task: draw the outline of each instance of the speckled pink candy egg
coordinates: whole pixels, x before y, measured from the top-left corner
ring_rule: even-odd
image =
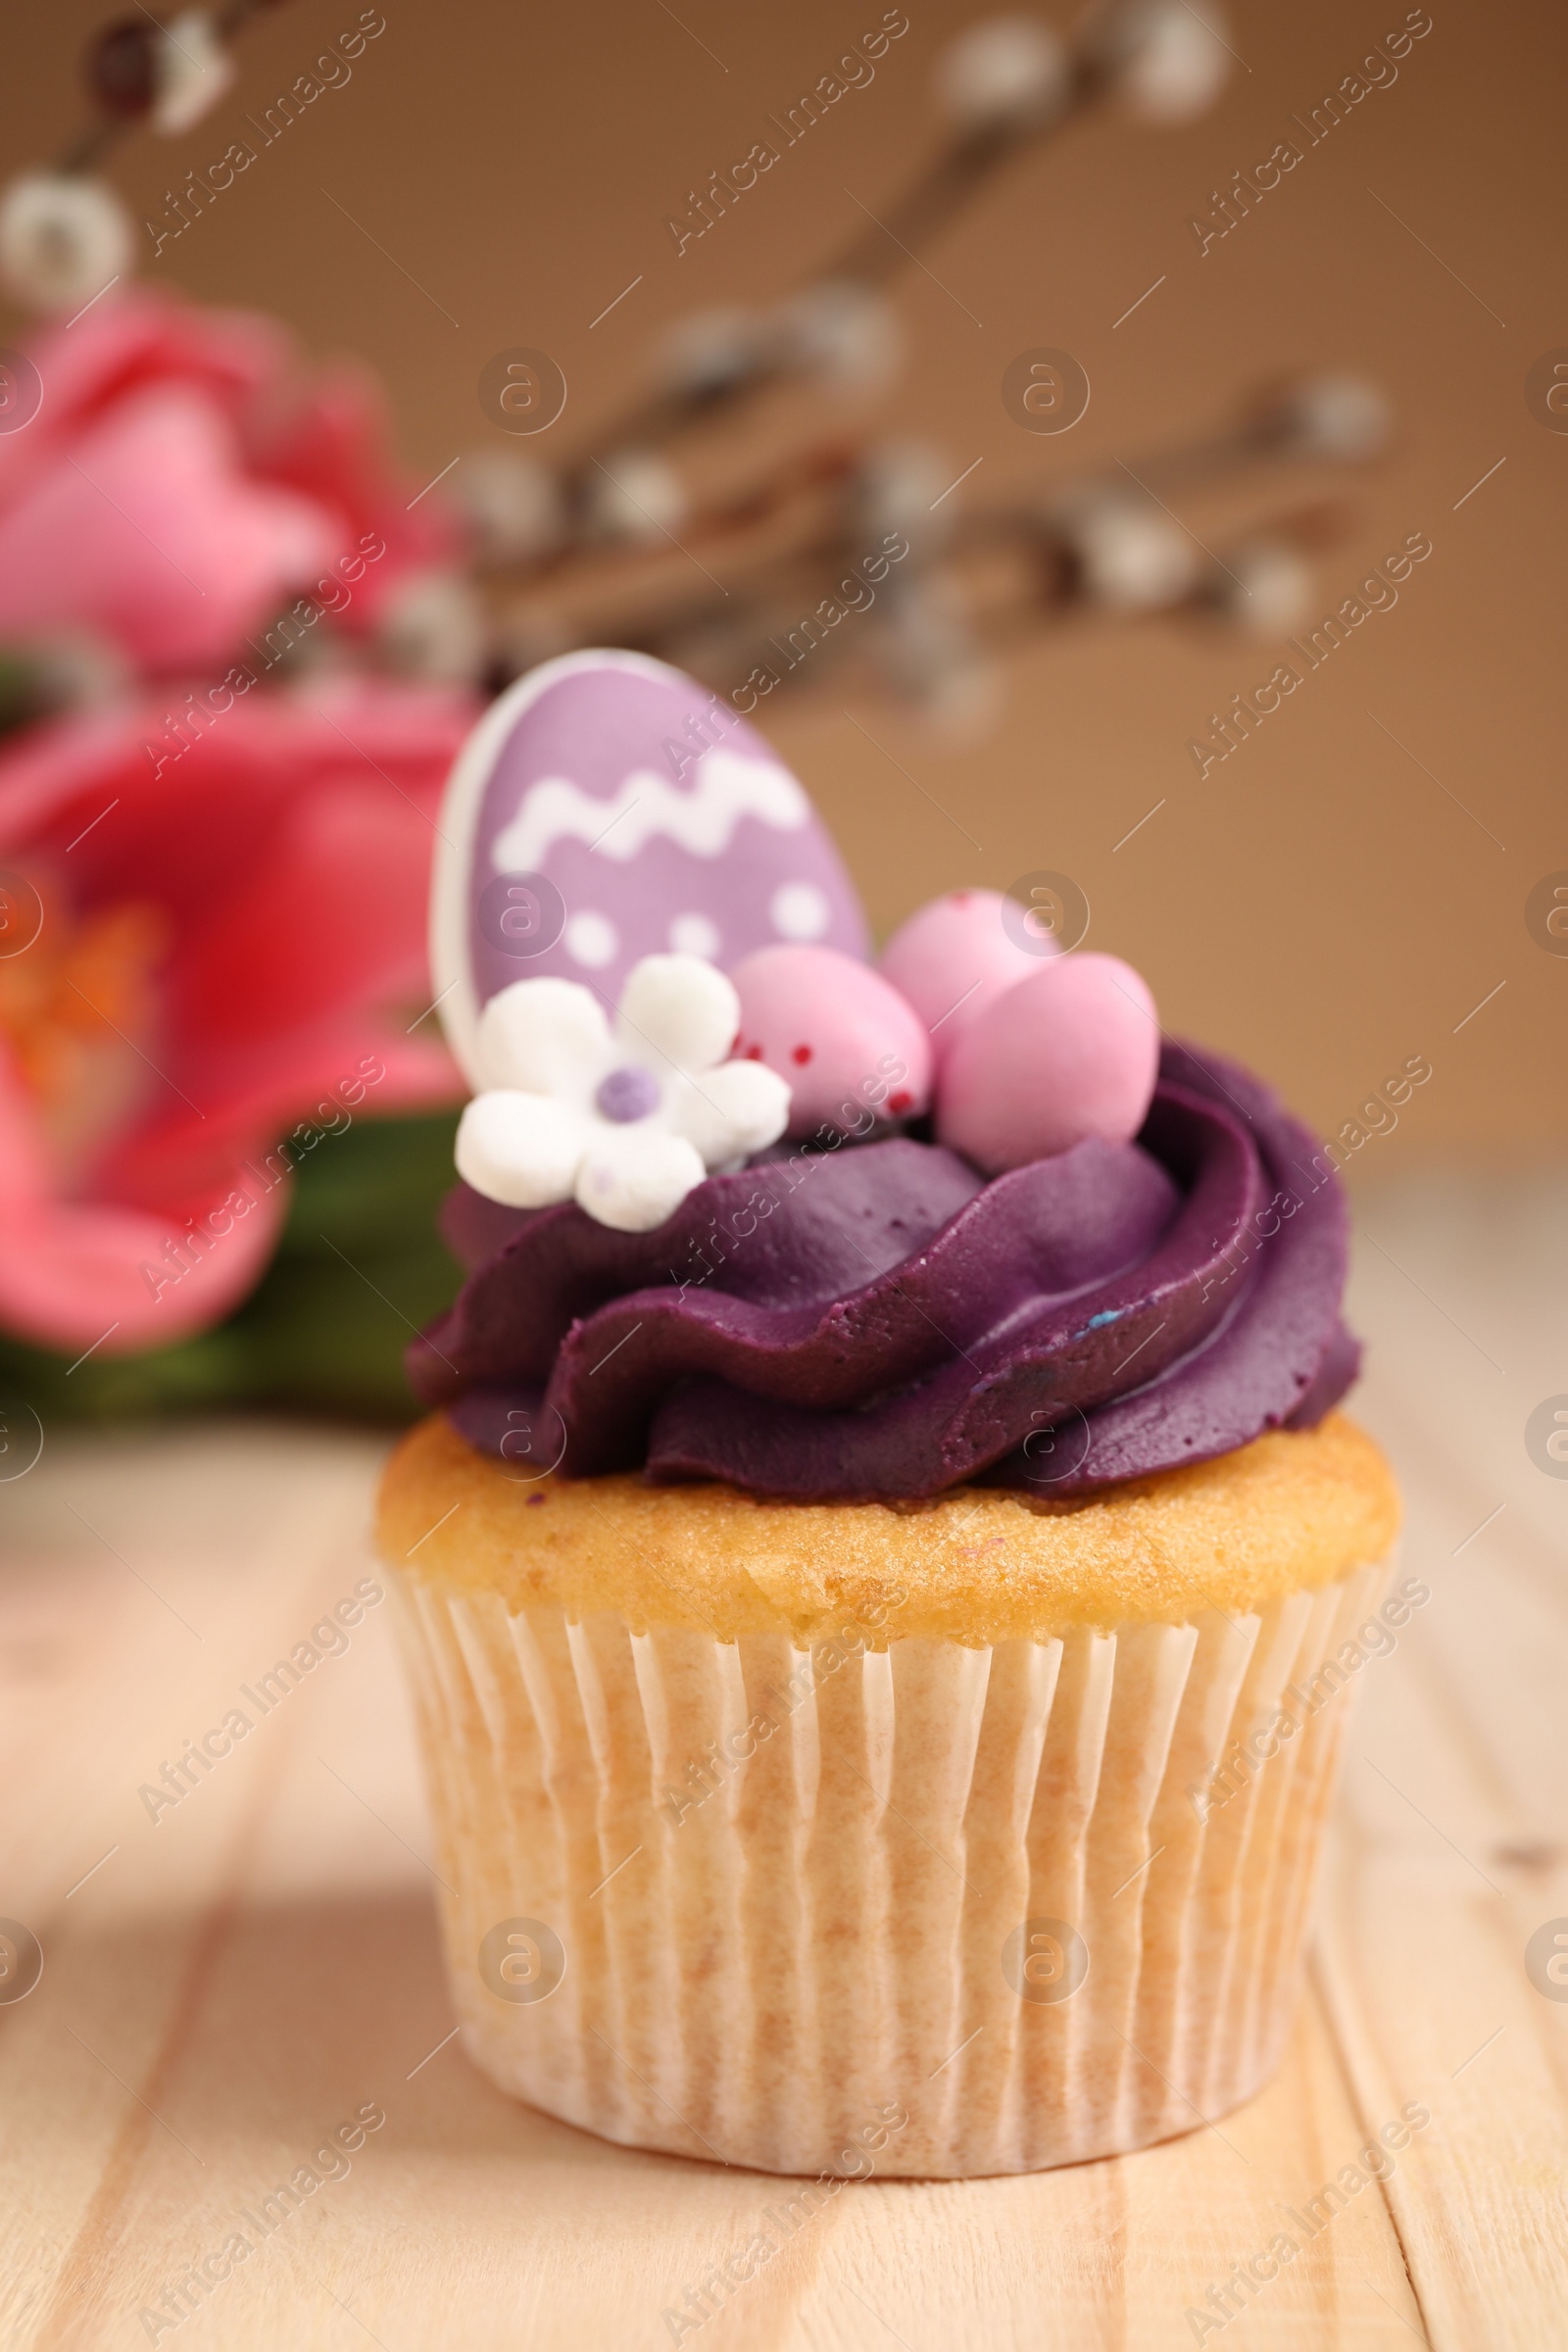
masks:
[[[1046,961],[970,1022],[947,1058],[939,1080],[936,1125],[937,1138],[993,1175],[1066,1151],[1089,1137],[1123,1144],[1142,1127],[1154,1087],[1159,1048],[1158,1019],[1152,994],[1140,974],[1117,956],[1077,951]]]
[[[935,1066],[940,1072],[959,1038],[997,998],[1039,969],[1041,960],[1057,953],[1054,943],[1043,937],[1033,952],[1019,945],[1003,923],[1008,901],[998,891],[977,888],[957,891],[936,900],[908,918],[888,943],[879,961],[882,973],[915,1008],[930,1034]]]
[[[828,947],[783,945],[760,949],[742,960],[730,974],[742,1005],[735,1056],[760,1059],[786,1079],[793,1091],[788,1135],[799,1140],[827,1123],[849,1133],[869,1132],[870,1125],[911,1117],[926,1109],[930,1098],[931,1051],[924,1025],[905,998],[870,966]]]

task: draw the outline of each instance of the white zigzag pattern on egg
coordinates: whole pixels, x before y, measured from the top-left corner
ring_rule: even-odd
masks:
[[[554,845],[564,838],[601,845],[605,857],[626,863],[655,836],[668,837],[694,857],[713,858],[727,849],[737,823],[748,814],[778,830],[794,830],[807,823],[810,808],[804,792],[788,771],[773,763],[715,749],[704,756],[698,765],[696,790],[684,792],[652,770],[632,770],[610,801],[590,796],[568,778],[551,775],[530,787],[517,813],[495,839],[492,855],[497,871],[537,871]]]

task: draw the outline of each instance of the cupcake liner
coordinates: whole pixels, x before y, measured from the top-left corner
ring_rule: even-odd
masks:
[[[499,1595],[396,1575],[436,1820],[448,1964],[467,2050],[504,2089],[611,2140],[778,2173],[952,2177],[1014,2173],[1134,2149],[1223,2114],[1255,2091],[1276,2067],[1290,2023],[1315,1859],[1350,1693],[1321,1671],[1378,1603],[1387,1562],[1234,1618],[1212,1610],[1184,1625],[1144,1624],[974,1648],[854,1629],[803,1651],[781,1634],[734,1640],[539,1608],[510,1614]]]

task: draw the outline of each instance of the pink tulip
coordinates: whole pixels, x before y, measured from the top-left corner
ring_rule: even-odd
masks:
[[[90,632],[110,639],[139,670],[164,673],[219,665],[244,652],[244,640],[376,538],[384,548],[344,596],[341,584],[326,596],[342,627],[363,630],[404,576],[451,557],[455,533],[436,500],[408,505],[415,488],[391,468],[378,394],[360,372],[342,368],[306,378],[282,330],[250,315],[205,311],[166,295],[134,287],[106,296],[72,326],[50,329],[33,348],[43,401],[29,423],[0,438],[0,639]]]
[[[365,681],[308,701],[267,687],[232,695],[179,752],[163,704],[35,729],[0,745],[0,1324],[56,1349],[119,1352],[164,1344],[218,1320],[251,1289],[273,1244],[289,1189],[277,1139],[297,1123],[304,1147],[358,1115],[450,1100],[461,1090],[430,1020],[407,1029],[424,1004],[424,908],[434,821],[448,765],[475,712],[466,698]]]

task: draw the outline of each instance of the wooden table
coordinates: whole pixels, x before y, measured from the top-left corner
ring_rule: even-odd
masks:
[[[37,1936],[45,1962],[35,1990],[0,2009],[0,2110],[6,2122],[0,2339],[6,2347],[179,2345],[612,2352],[675,2340],[662,2312],[751,2234],[777,2185],[756,2176],[615,2149],[507,2101],[466,2062],[442,1985],[410,1720],[383,1607],[156,1821],[138,1792],[367,1573],[366,1523],[380,1444],[318,1430],[225,1424],[90,1438],[50,1430],[38,1466],[0,1489],[0,1653],[6,1797],[0,1911]],[[1532,1408],[1568,1387],[1568,1202],[1559,1184],[1431,1179],[1360,1200],[1355,1317],[1373,1344],[1359,1409],[1392,1449],[1410,1491],[1409,1564],[1433,1589],[1392,1654],[1365,1667],[1310,1973],[1289,2060],[1269,2090],[1222,2125],[1136,2156],[1015,2180],[850,2185],[695,2337],[705,2352],[1179,2347],[1478,2347],[1568,2345],[1568,1989],[1527,1974],[1526,1944],[1568,1908],[1565,1516],[1568,1487],[1529,1458],[1523,1433]],[[1360,2193],[1223,2328],[1208,2297],[1406,2102],[1432,2113],[1387,2180]],[[222,2273],[224,2243],[267,2192],[367,2110],[386,2119],[229,2277],[178,2289],[193,2263]]]

